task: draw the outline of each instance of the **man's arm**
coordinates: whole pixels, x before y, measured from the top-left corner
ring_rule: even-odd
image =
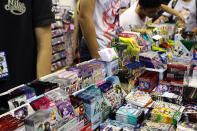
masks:
[[[72,54],[73,52],[73,58],[74,56],[73,61],[75,59],[77,54],[76,55],[77,50],[79,47],[79,34],[78,36],[79,32],[79,25],[77,13],[77,7],[75,8],[74,19],[74,35],[73,33],[74,37],[74,42],[73,49]]]
[[[37,43],[37,78],[39,78],[52,72],[51,71],[52,49],[51,40],[52,36],[51,31],[51,26],[49,25],[41,27],[37,27],[35,28],[35,32]]]
[[[92,57],[93,58],[99,58],[99,53],[98,55],[99,48],[96,38],[95,26],[93,21],[92,17],[94,10],[96,2],[96,0],[81,0],[80,3],[80,9],[79,18],[80,24],[82,31],[84,37],[89,50]]]
[[[180,19],[181,19],[184,24],[185,22],[185,20],[184,17],[181,15],[182,14],[177,11],[171,8],[164,4],[161,4],[162,10],[172,15],[176,16]],[[167,17],[162,15],[162,16],[159,17],[154,23],[156,24],[162,21],[163,22],[169,21],[168,20],[168,18]]]

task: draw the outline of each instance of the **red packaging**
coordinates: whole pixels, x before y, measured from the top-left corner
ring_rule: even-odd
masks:
[[[81,131],[92,131],[92,129],[91,124],[92,126],[91,122],[85,126]]]

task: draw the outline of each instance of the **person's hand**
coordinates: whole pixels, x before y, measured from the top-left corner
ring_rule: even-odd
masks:
[[[193,30],[192,28],[192,32],[197,35],[197,28],[196,26]]]
[[[160,19],[159,18],[153,22],[153,24],[157,24],[160,23]]]
[[[177,16],[185,26],[185,23],[186,25],[184,17],[181,15],[181,13]]]

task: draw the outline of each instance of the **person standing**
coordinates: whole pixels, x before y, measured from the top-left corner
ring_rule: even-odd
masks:
[[[119,24],[119,12],[121,5],[121,0],[79,0],[77,6],[77,10],[76,8],[77,15],[75,21],[75,27],[79,27],[75,32],[75,39],[80,38],[76,36],[81,34],[81,36],[82,36],[80,40],[75,40],[75,41],[80,43],[79,45],[80,59],[81,62],[89,60],[93,58],[99,58],[99,56],[98,51],[103,49],[109,47],[113,37],[116,35],[116,29],[118,28]],[[81,31],[81,33],[77,33]]]
[[[8,90],[14,87],[31,81],[41,77],[50,73],[51,71],[51,54],[52,50],[51,43],[51,24],[54,20],[54,15],[52,7],[52,0],[0,0],[0,20],[1,18],[0,25],[1,25],[0,36],[1,40],[0,45],[0,52],[5,52],[6,56],[7,64],[8,66],[9,76],[0,80],[0,93]]]

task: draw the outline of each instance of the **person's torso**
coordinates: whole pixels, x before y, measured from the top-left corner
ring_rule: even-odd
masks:
[[[7,80],[0,81],[0,92],[1,92],[8,89],[23,83],[31,80],[35,78],[36,74],[36,49],[35,36],[33,27],[32,22],[32,0],[1,0],[0,3],[0,20],[1,18],[0,25],[1,25],[0,36],[1,41],[0,44],[0,51],[2,51],[6,52],[7,60],[8,64],[8,68],[10,76]]]
[[[196,0],[192,0],[189,2],[185,2],[182,0],[178,0],[174,8],[176,10],[180,12],[185,19],[186,25],[187,26],[186,31],[190,31],[197,26],[196,23]]]
[[[96,0],[95,10],[94,11],[93,18],[95,26],[96,33],[97,39],[98,45],[99,43],[99,48],[102,49],[107,47],[116,33],[116,29],[118,28],[119,24],[119,11],[121,4],[121,0]]]
[[[139,16],[136,12],[136,9],[138,2],[135,2],[133,5],[120,16],[120,26],[125,30],[130,30],[130,28],[140,27],[144,27],[146,22],[148,18],[146,16],[145,21],[141,20]]]

